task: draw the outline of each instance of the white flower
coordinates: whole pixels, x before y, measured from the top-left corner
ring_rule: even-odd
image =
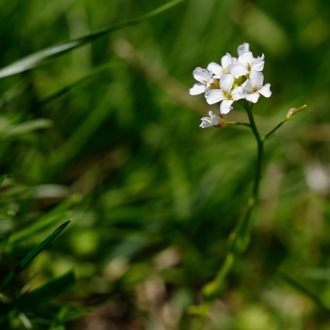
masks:
[[[232,90],[232,86],[235,78],[231,75],[226,74],[221,76],[220,81],[220,89],[215,89],[211,90],[205,94],[206,100],[208,104],[213,104],[222,101],[220,105],[220,113],[224,114],[228,113],[232,108],[232,103],[237,100],[244,98],[244,94],[241,86],[233,89]]]
[[[224,127],[226,126],[226,122],[223,116],[219,115],[215,115],[212,111],[209,111],[209,117],[204,117],[200,120],[202,120],[202,122],[199,127],[203,128],[214,127],[212,126],[219,127]]]
[[[200,82],[195,84],[194,85],[189,91],[190,95],[197,95],[203,93],[208,90],[208,89],[213,82],[214,79],[208,71],[199,67],[198,67],[193,71],[193,75],[196,80]]]
[[[249,51],[249,44],[247,43],[243,43],[242,45],[238,46],[237,53],[238,51],[238,56],[240,56],[245,52]]]
[[[221,58],[221,65],[218,64],[213,62],[210,63],[207,68],[214,78],[218,78],[218,79],[224,74],[231,74],[235,77],[238,77],[244,75],[246,71],[244,66],[242,64],[238,63],[236,58],[231,56],[230,54],[227,54]]]
[[[243,91],[245,95],[246,100],[251,101],[249,102],[255,103],[258,101],[260,94],[267,98],[271,96],[270,85],[268,83],[263,86],[263,83],[264,77],[262,73],[257,71],[253,71],[250,75],[250,79],[248,80],[242,85]]]
[[[248,51],[245,51],[239,56],[238,61],[241,64],[245,67],[245,73],[243,74],[250,74],[254,71],[262,71],[264,67],[264,55],[260,56],[262,57],[254,58],[252,52]]]

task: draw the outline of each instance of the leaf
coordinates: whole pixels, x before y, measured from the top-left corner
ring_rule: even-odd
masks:
[[[2,139],[14,137],[34,131],[40,129],[48,128],[52,126],[52,121],[47,119],[40,118],[40,119],[33,120],[10,126],[2,133],[1,138]]]
[[[108,64],[102,65],[77,78],[55,92],[43,99],[38,103],[43,104],[45,104],[63,95],[68,92],[73,88],[80,84],[91,77],[105,70],[110,68],[114,63],[110,63],[112,64]]]
[[[81,46],[88,43],[92,42],[97,39],[107,34],[122,28],[140,23],[141,22],[159,14],[186,0],[174,0],[146,14],[140,16],[134,19],[124,22],[115,24],[105,28],[103,28],[93,33],[77,38],[66,41],[42,50],[32,54],[22,59],[17,61],[10,65],[0,70],[0,78],[2,78],[26,71],[36,67],[44,63],[47,59],[55,57],[65,53]]]
[[[0,189],[5,179],[11,176],[12,175],[6,174],[1,174],[0,177]]]
[[[59,321],[63,324],[67,324],[65,323],[71,322],[75,320],[84,316],[92,314],[93,312],[91,309],[86,307],[87,308],[75,308],[73,311],[71,307],[64,316],[59,319]],[[53,328],[52,330],[54,330]]]
[[[324,311],[328,313],[330,312],[330,309],[324,305],[324,304],[320,298],[314,293],[297,282],[293,279],[284,274],[280,273],[278,275],[286,282],[300,292],[311,299],[316,305]]]
[[[50,212],[40,218],[40,219],[29,226],[14,234],[10,236],[7,243],[11,245],[29,237],[36,233],[49,227],[59,221],[68,216],[68,209],[74,205],[80,202],[82,199],[81,195],[75,194],[55,208]]]
[[[71,271],[58,278],[53,279],[44,285],[28,293],[23,295],[16,301],[16,305],[25,310],[34,310],[44,303],[51,300],[58,295],[63,291],[75,281],[75,279],[73,271]]]
[[[8,283],[22,271],[40,252],[58,236],[70,222],[72,220],[69,220],[60,226],[50,235],[43,241],[32,250],[4,279],[0,286],[0,292],[6,287]]]

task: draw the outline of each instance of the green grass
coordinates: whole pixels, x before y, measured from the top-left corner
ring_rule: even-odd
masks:
[[[243,330],[329,328],[330,289],[329,282],[329,150],[329,89],[330,65],[329,23],[330,5],[324,1],[214,1],[104,1],[16,1],[0,3],[0,28],[2,52],[0,56],[0,167],[0,281],[2,288],[0,299],[0,329],[92,329],[96,321],[105,328],[132,329],[224,329]],[[208,106],[202,96],[190,96],[187,91],[195,83],[191,72],[198,66],[205,67],[228,52],[235,56],[237,46],[248,41],[255,56],[265,54],[265,82],[271,83],[272,97],[259,101],[254,108],[256,122],[262,134],[266,134],[284,118],[290,108],[309,105],[291,120],[284,124],[266,144],[260,202],[252,215],[252,237],[247,251],[237,257],[227,278],[224,292],[211,303],[209,316],[201,304],[202,288],[216,276],[229,250],[228,236],[245,213],[253,182],[257,153],[254,137],[248,127],[229,126],[224,129],[199,129],[200,118],[218,110],[218,105]],[[68,219],[72,219],[70,225],[32,260],[29,253]],[[242,109],[236,105],[227,117],[228,121],[248,122],[248,118]]]

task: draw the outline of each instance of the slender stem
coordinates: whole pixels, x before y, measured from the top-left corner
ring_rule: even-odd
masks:
[[[300,111],[307,107],[307,105],[304,105],[298,108],[291,108],[288,113],[286,118],[281,121],[277,126],[264,136],[263,140],[266,140],[273,136],[274,133],[286,122],[291,119]]]
[[[294,279],[282,273],[278,273],[277,275],[284,280],[290,285],[308,297],[320,308],[324,311],[330,314],[330,310],[320,297],[319,297],[308,288],[307,288],[299,283]]]
[[[250,122],[249,126],[252,130],[257,142],[257,148],[258,152],[256,169],[252,193],[248,203],[248,208],[244,217],[237,224],[230,236],[230,249],[221,268],[217,274],[214,280],[207,284],[203,289],[204,296],[207,300],[211,300],[223,292],[225,285],[225,280],[234,262],[237,255],[244,252],[248,245],[250,238],[249,223],[252,212],[258,201],[259,195],[259,188],[261,176],[263,153],[263,147],[265,139],[261,137],[254,120],[252,109],[253,103],[250,107],[246,101],[243,106],[246,109]]]
[[[273,135],[285,122],[289,120],[289,118],[286,118],[280,122],[277,126],[264,136],[264,140],[266,140],[273,136]]]
[[[229,125],[238,125],[245,126],[251,128],[251,125],[249,123],[241,122],[227,121],[226,124]]]
[[[287,121],[291,119],[295,114],[307,106],[305,105],[296,109],[294,108],[290,109],[286,118],[267,134],[265,136],[261,136],[257,128],[252,111],[253,104],[244,100],[240,104],[246,109],[250,123],[243,123],[229,122],[228,125],[242,125],[250,127],[256,139],[258,152],[256,168],[254,182],[251,196],[248,202],[247,210],[244,217],[239,220],[229,237],[229,250],[225,258],[223,265],[216,275],[215,279],[203,287],[203,292],[205,299],[209,302],[222,293],[225,288],[225,280],[237,256],[245,251],[248,246],[250,239],[250,218],[254,208],[257,204],[259,197],[259,189],[261,177],[264,142],[278,129]]]
[[[251,127],[257,141],[258,153],[257,165],[256,170],[254,184],[252,197],[256,200],[258,199],[259,186],[261,175],[262,162],[263,154],[263,150],[264,138],[261,138],[259,132],[255,123],[252,111],[253,104],[251,104],[250,108],[247,104],[246,108],[248,116],[250,121]]]

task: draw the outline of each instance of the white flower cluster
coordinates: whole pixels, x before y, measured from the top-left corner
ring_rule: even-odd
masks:
[[[232,57],[229,53],[222,57],[221,61],[221,65],[213,62],[208,65],[207,69],[197,68],[192,72],[194,77],[198,82],[188,91],[192,95],[196,95],[204,93],[208,104],[214,104],[220,101],[220,113],[227,114],[232,108],[233,102],[242,99],[255,103],[258,101],[260,95],[267,97],[271,97],[270,84],[263,85],[264,77],[262,73],[264,66],[264,55],[255,58],[249,50],[249,43],[244,43],[238,47],[238,58]],[[209,113],[210,117],[203,117],[200,127],[204,128],[206,127],[219,126],[220,119],[210,111]]]

